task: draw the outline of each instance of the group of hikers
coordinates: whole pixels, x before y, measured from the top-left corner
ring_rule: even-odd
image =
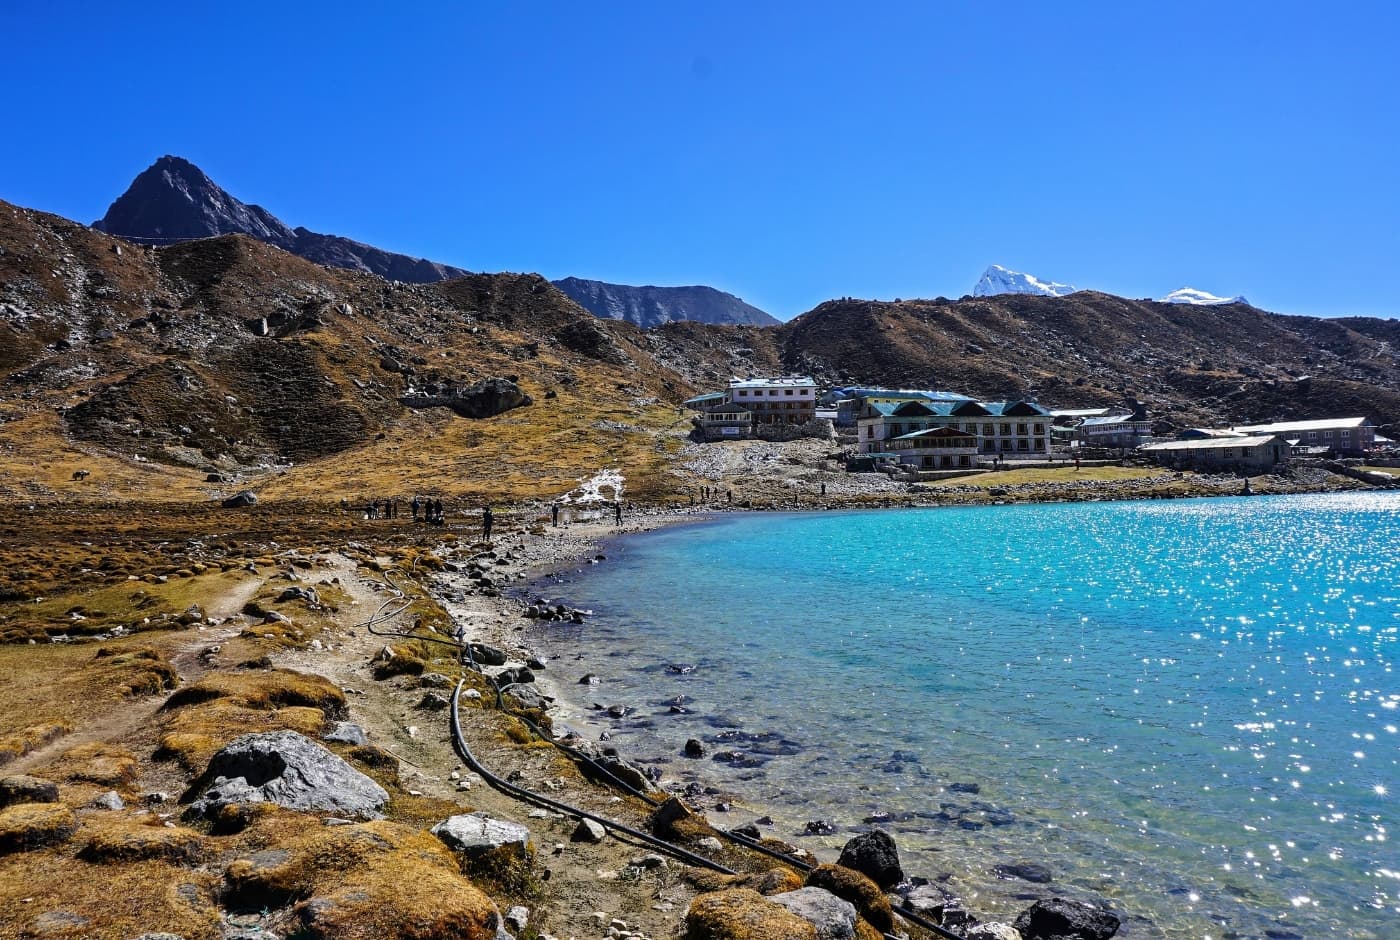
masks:
[[[445,523],[445,511],[441,499],[423,499],[415,495],[408,504],[413,522],[422,521],[431,525],[441,525]],[[364,518],[368,520],[393,520],[399,518],[401,501],[396,498],[372,500],[364,505]],[[348,510],[350,506],[348,500],[342,500],[342,508]]]

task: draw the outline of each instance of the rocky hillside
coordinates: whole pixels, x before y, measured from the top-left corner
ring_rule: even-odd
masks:
[[[536,275],[475,275],[428,285],[396,284],[366,273],[323,267],[241,234],[140,248],[61,218],[0,203],[0,459],[20,456],[21,442],[57,454],[67,441],[88,451],[232,476],[310,462],[342,486],[375,486],[385,473],[501,493],[538,487],[567,491],[579,478],[630,455],[637,460],[635,478],[658,471],[661,458],[644,426],[675,419],[671,405],[691,391],[687,383],[652,359],[634,326],[598,321]],[[504,378],[519,388],[518,407],[492,418],[480,414],[478,384]]]
[[[628,321],[646,329],[672,322],[684,321],[708,324],[773,326],[780,322],[776,318],[730,294],[706,286],[666,287],[620,285],[571,277],[553,283],[581,306],[599,318]]]

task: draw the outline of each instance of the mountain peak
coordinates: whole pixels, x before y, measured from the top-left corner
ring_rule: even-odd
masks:
[[[1184,287],[1173,291],[1161,298],[1160,302],[1177,304],[1200,305],[1211,306],[1233,304],[1249,304],[1244,296],[1221,297],[1202,290],[1189,287]]]
[[[1076,292],[1077,288],[1071,285],[1050,281],[1044,281],[1031,275],[1013,271],[999,265],[993,264],[987,269],[974,287],[973,295],[980,297],[992,296],[1002,294],[1028,294],[1046,296],[1063,296]]]
[[[599,318],[625,320],[646,328],[680,320],[716,324],[777,325],[779,321],[764,311],[746,303],[737,296],[704,285],[672,287],[621,285],[571,277],[552,282],[578,304]]]
[[[163,243],[235,233],[242,233],[290,251],[296,237],[285,224],[261,207],[243,203],[218,186],[195,164],[179,156],[165,155],[137,176],[125,192],[109,208],[104,217],[93,224],[94,228],[107,233],[136,240]]]

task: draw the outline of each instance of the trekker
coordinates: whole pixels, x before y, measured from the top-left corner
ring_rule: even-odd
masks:
[[[491,507],[487,506],[483,509],[482,518],[482,534],[483,541],[490,541],[494,520],[494,516]]]
[[[413,522],[418,522],[422,505],[419,497],[416,494],[410,504],[411,513]]]
[[[621,501],[620,500],[614,503],[615,517],[615,525],[619,527],[622,525],[623,509]]]
[[[560,507],[557,502],[552,505],[551,509],[552,521],[552,526],[557,528],[559,524]]]

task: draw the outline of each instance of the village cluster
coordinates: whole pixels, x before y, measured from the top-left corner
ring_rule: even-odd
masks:
[[[1333,417],[1216,428],[1186,428],[1165,439],[1156,436],[1145,406],[1135,400],[1118,407],[1055,410],[1031,400],[981,401],[956,392],[847,386],[822,390],[808,375],[731,379],[726,390],[699,395],[685,402],[694,411],[698,437],[706,441],[758,438],[774,440],[834,434],[850,445],[846,466],[852,470],[881,470],[926,478],[953,476],[1006,466],[1022,466],[1138,454],[1175,469],[1269,473],[1284,466],[1294,457],[1362,457],[1387,443],[1367,417]]]

